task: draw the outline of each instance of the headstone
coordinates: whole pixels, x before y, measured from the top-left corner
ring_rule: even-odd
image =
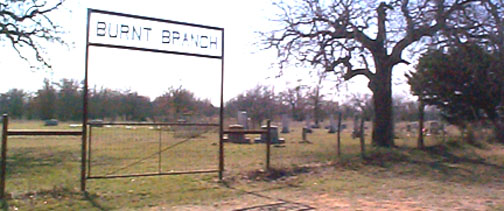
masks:
[[[337,128],[337,125],[335,121],[334,120],[334,116],[332,113],[329,118],[330,126],[329,124],[329,129],[328,133],[332,133],[330,134],[337,132],[337,130],[340,128]]]
[[[441,125],[438,123],[440,122],[434,121],[430,123],[430,133],[433,135],[438,135],[441,129]]]
[[[247,120],[247,112],[245,111],[238,111],[237,116],[237,121],[238,121],[237,123],[243,126],[243,129],[249,129]]]
[[[417,132],[419,127],[418,122],[411,122],[407,124],[406,127],[406,131],[409,132]]]
[[[281,144],[285,143],[285,139],[281,138],[279,138],[278,133],[278,127],[273,125],[271,125],[270,128],[270,132],[271,144]],[[253,141],[256,143],[266,143],[267,141],[267,135],[265,134],[261,134],[260,138],[257,138]],[[260,127],[262,128],[260,129],[266,130],[268,126],[264,125]]]
[[[103,123],[104,121],[100,119],[93,119],[95,120],[91,120],[90,119],[89,124],[93,125],[94,123],[94,127],[103,127]]]
[[[306,132],[308,133],[312,133],[312,131],[310,123],[311,122],[310,117],[308,114],[305,119],[305,127],[303,127],[307,129]]]
[[[287,114],[283,114],[282,117],[282,129],[281,133],[288,133],[290,132],[289,127],[289,121],[288,116]]]
[[[299,143],[311,143],[307,138],[307,130],[309,129],[305,128],[302,128],[302,141]]]
[[[241,143],[239,144],[248,143],[246,144],[250,143],[250,139],[247,139],[243,133],[230,133],[229,135],[228,133],[228,138],[224,141],[235,143]],[[233,125],[229,125],[229,130],[232,131],[242,130],[245,128],[241,125],[239,124],[235,124]]]
[[[353,139],[360,137],[361,132],[360,131],[359,119],[360,119],[358,115],[356,115],[354,116],[353,129],[352,134],[352,138],[355,138]]]
[[[47,126],[57,126],[59,122],[57,121],[59,120],[53,119],[48,119],[50,120],[45,120],[45,121],[44,125]]]

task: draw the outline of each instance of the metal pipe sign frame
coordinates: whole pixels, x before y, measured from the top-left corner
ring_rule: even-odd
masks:
[[[81,190],[86,191],[87,130],[88,122],[88,83],[89,47],[99,47],[141,51],[216,59],[221,59],[221,84],[219,122],[219,178],[221,181],[224,168],[223,137],[223,108],[224,104],[223,100],[224,76],[224,29],[222,28],[189,23],[115,12],[93,9],[88,9],[87,20],[84,87],[83,102],[81,172]]]

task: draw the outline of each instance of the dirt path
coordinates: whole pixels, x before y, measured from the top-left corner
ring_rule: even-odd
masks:
[[[316,168],[309,171],[274,180],[245,181],[238,180],[223,188],[229,188],[236,192],[236,196],[210,204],[167,207],[161,206],[151,210],[311,210],[504,210],[504,146],[481,151],[476,150],[476,158],[458,157],[456,153],[443,152],[439,154],[435,149],[426,159],[423,155],[417,156],[421,159],[411,159],[410,155],[407,160],[391,158],[394,162],[380,161],[379,166],[375,163],[360,164],[352,166],[344,165],[337,165]]]
[[[288,189],[284,189],[276,191],[269,191],[262,193],[252,192],[241,195],[236,198],[230,199],[210,205],[188,205],[165,208],[159,210],[248,210],[252,211],[267,210],[483,210],[499,210],[503,209],[504,201],[504,184],[499,187],[489,187],[479,186],[467,187],[465,193],[454,192],[442,193],[422,192],[422,194],[413,197],[405,196],[404,192],[409,190],[392,190],[385,188],[375,193],[370,193],[366,195],[355,195],[354,197],[344,196],[344,194],[330,194]]]

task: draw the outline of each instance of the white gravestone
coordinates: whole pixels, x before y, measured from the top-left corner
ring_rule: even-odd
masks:
[[[289,121],[288,116],[287,114],[283,114],[282,117],[282,129],[281,133],[288,133],[290,132],[289,127]]]
[[[329,129],[328,133],[332,133],[330,134],[337,132],[338,129],[336,123],[334,119],[334,115],[332,113],[330,116],[330,120],[329,118],[330,122]]]
[[[249,129],[248,127],[247,116],[247,112],[245,111],[238,111],[237,116],[237,118],[238,124],[243,126],[243,129]]]

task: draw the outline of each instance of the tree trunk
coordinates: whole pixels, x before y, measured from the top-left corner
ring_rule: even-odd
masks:
[[[391,77],[391,67],[382,67],[380,68],[378,64],[376,72],[374,79],[370,83],[370,87],[373,93],[373,100],[375,116],[373,123],[372,142],[375,145],[381,147],[394,147],[393,133],[392,110],[392,100]]]
[[[418,149],[424,149],[425,146],[424,145],[423,133],[424,123],[424,105],[423,100],[419,99],[419,129],[417,144]]]

